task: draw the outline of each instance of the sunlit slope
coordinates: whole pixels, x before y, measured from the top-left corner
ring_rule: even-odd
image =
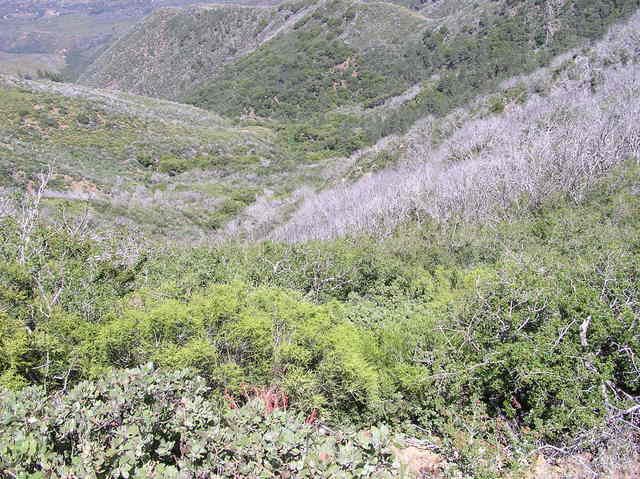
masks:
[[[53,203],[68,202],[73,209],[88,208],[105,221],[118,221],[135,224],[164,235],[215,230],[225,218],[250,202],[260,187],[257,180],[248,188],[242,174],[255,174],[267,161],[275,170],[281,156],[272,144],[272,132],[262,127],[234,127],[216,115],[193,107],[127,94],[93,90],[75,85],[19,80],[9,77],[0,77],[0,106],[4,116],[0,131],[0,180],[5,191],[31,189],[37,182],[37,173],[52,167],[54,174],[46,195]],[[232,180],[226,178],[232,173],[237,176]]]
[[[234,61],[184,97],[189,102],[226,115],[235,116],[247,114],[284,119],[300,119],[347,105],[373,105],[402,92],[418,81],[424,73],[423,63],[418,53],[424,31],[431,23],[420,15],[403,7],[387,3],[364,3],[345,0],[317,3],[315,10],[295,23],[292,28],[264,44],[250,54]]]

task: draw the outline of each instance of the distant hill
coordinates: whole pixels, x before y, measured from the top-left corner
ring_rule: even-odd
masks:
[[[156,11],[136,26],[125,36],[113,45],[81,75],[80,83],[90,86],[113,88],[140,94],[175,100],[191,91],[195,85],[201,82],[233,59],[248,53],[289,25],[295,12],[288,8],[248,7],[237,5],[192,6],[185,9],[166,8]]]
[[[158,8],[169,6],[182,6],[192,4],[196,0],[155,0],[151,2],[144,0],[73,0],[69,1],[55,0],[0,0],[0,73],[13,73],[32,74],[40,70],[58,72],[64,72],[67,77],[73,79],[107,46],[125,32],[138,21]],[[255,4],[268,4],[268,1],[243,0],[234,3]],[[210,0],[204,0],[197,3],[210,3]],[[220,0],[216,3],[226,3]]]
[[[151,1],[145,0],[0,0],[0,15],[3,19],[20,18],[34,18],[81,13],[96,15],[107,13],[114,14],[124,11],[129,15],[149,13],[157,8],[169,5],[177,6],[193,3],[188,0],[155,0]],[[264,4],[275,3],[268,0],[240,0],[233,3],[254,4]],[[225,0],[221,0],[217,3],[225,3]]]
[[[237,5],[198,6],[180,9],[162,9],[149,16],[99,56],[80,78],[82,84],[187,102],[232,117],[251,116],[300,121],[344,107],[373,108],[421,83],[432,91],[415,110],[404,114],[405,120],[392,120],[405,128],[421,116],[461,104],[512,75],[526,73],[546,64],[555,55],[598,37],[614,22],[626,18],[638,5],[638,0],[622,0],[618,2],[576,0],[568,3],[544,4],[533,0],[465,1],[414,3],[363,2],[356,0],[302,0],[269,7],[248,7]],[[386,125],[384,131],[393,132],[398,127]],[[381,134],[374,134],[368,142],[375,141]]]
[[[366,3],[338,0],[330,2],[305,0],[272,7],[249,8],[235,5],[191,7],[186,9],[167,9],[156,12],[123,37],[87,69],[79,81],[89,86],[112,87],[137,93],[172,99],[188,98],[192,101],[220,110],[227,109],[234,113],[244,109],[247,103],[261,97],[261,103],[282,102],[286,94],[277,95],[279,89],[286,90],[306,76],[304,88],[323,91],[319,95],[334,97],[318,100],[325,103],[340,104],[354,95],[350,90],[357,89],[354,97],[365,99],[410,86],[402,71],[416,68],[415,52],[429,21],[416,12],[388,3]],[[219,98],[215,95],[247,97],[242,105],[232,98],[227,98],[228,105],[215,105]],[[263,104],[252,105],[257,112],[264,113]],[[261,86],[260,92],[249,92],[257,83]]]

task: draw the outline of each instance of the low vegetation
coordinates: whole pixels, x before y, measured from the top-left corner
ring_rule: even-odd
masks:
[[[266,190],[280,193],[304,180],[313,170],[308,161],[303,167],[296,164],[289,151],[275,143],[276,132],[264,126],[235,126],[219,116],[193,107],[121,93],[100,92],[69,84],[0,77],[0,99],[5,117],[0,134],[0,186],[9,191],[32,188],[37,182],[37,174],[53,164],[55,170],[45,194],[45,204],[52,211],[61,208],[77,213],[86,210],[90,221],[97,225],[118,223],[134,225],[156,237],[174,237],[213,234]]]
[[[10,438],[0,445],[5,473],[13,475],[32,474],[35,469],[44,475],[93,477],[97,471],[103,471],[110,477],[206,477],[273,477],[277,474],[304,477],[395,477],[398,467],[393,467],[392,436],[388,428],[375,428],[359,434],[345,430],[340,436],[335,434],[319,435],[311,422],[300,415],[282,408],[267,409],[268,391],[261,397],[251,397],[244,406],[223,409],[208,397],[208,388],[203,380],[185,372],[161,373],[148,366],[112,374],[95,383],[81,383],[64,395],[45,396],[41,390],[26,389],[19,393],[4,393],[0,398],[7,407],[3,410],[2,419]],[[29,418],[25,429],[24,416]]]
[[[81,380],[101,381],[113,369],[139,367],[151,361],[163,370],[193,369],[209,389],[204,398],[224,406],[229,397],[242,398],[247,387],[267,388],[285,395],[298,424],[312,414],[332,426],[364,428],[379,422],[422,441],[438,441],[443,454],[460,470],[475,477],[525,466],[532,452],[547,444],[565,455],[590,452],[594,460],[590,467],[606,467],[604,443],[632,462],[635,439],[621,444],[616,441],[635,430],[640,373],[637,369],[638,334],[637,247],[638,228],[637,163],[634,159],[598,182],[578,205],[568,196],[559,196],[519,220],[453,230],[433,224],[406,226],[384,242],[361,238],[289,246],[270,243],[155,252],[124,249],[121,241],[99,241],[60,221],[55,227],[38,225],[27,206],[21,221],[6,216],[2,231],[2,384],[17,390],[34,383],[40,388],[36,395],[62,388],[60,415],[88,388],[111,389],[104,381],[70,388]],[[157,462],[178,467],[218,460],[212,443],[195,459],[153,459],[157,447],[181,447],[175,442],[142,444],[132,429],[130,454],[124,443],[109,452],[109,471],[118,476],[121,466],[141,473]],[[64,454],[55,445],[30,438],[15,443],[13,434],[3,434],[3,462],[32,472],[47,470],[47,454]],[[69,437],[69,457],[119,435],[120,428],[134,427],[130,421],[77,436],[71,431],[51,429],[51,434]],[[60,423],[38,408],[43,419],[28,419],[39,428],[59,428]],[[117,399],[83,396],[88,409]],[[3,427],[34,417],[27,408]],[[141,383],[164,385],[166,380],[142,374]],[[210,430],[215,414],[190,427]],[[26,401],[17,398],[1,403],[7,412]],[[137,427],[155,428],[147,419]],[[264,421],[252,411],[252,421]],[[269,417],[266,427],[281,416]]]

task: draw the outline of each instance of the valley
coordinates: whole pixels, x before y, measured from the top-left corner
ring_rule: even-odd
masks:
[[[0,5],[0,477],[415,478],[634,478],[640,474],[640,247],[640,37],[638,0],[491,0],[378,1],[338,0],[248,2],[1,0]]]

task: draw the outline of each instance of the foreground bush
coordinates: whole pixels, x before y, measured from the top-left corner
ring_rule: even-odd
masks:
[[[148,366],[113,373],[98,382],[82,382],[70,391],[47,397],[41,388],[27,388],[18,393],[0,391],[0,477],[124,477],[220,477],[395,477],[390,434],[387,428],[373,428],[364,433],[320,434],[308,418],[277,408],[267,411],[258,398],[238,408],[219,407],[207,398],[209,392],[203,380],[187,372],[159,373]]]

